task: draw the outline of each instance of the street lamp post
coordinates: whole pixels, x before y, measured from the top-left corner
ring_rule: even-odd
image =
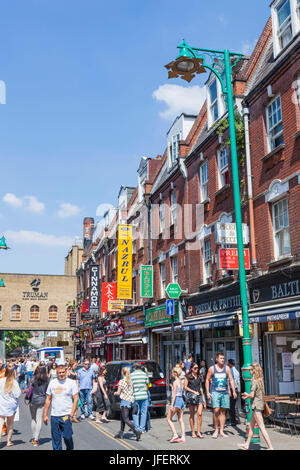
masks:
[[[189,82],[198,74],[205,73],[207,68],[217,77],[220,82],[223,93],[227,100],[230,137],[231,157],[235,213],[239,267],[240,290],[242,307],[243,329],[243,349],[244,363],[242,369],[242,375],[245,382],[246,393],[250,393],[251,385],[251,375],[249,369],[252,362],[252,358],[251,341],[249,328],[248,307],[246,277],[244,257],[244,252],[240,195],[237,148],[235,127],[234,106],[232,82],[232,70],[242,57],[242,54],[233,53],[228,50],[221,51],[196,48],[190,48],[184,40],[178,47],[180,49],[180,53],[176,60],[165,66],[169,71],[169,78],[178,78],[179,76]],[[249,425],[251,417],[251,407],[248,399],[246,404],[247,418],[247,434],[249,431]],[[256,427],[253,442],[258,442],[259,438],[259,432]]]

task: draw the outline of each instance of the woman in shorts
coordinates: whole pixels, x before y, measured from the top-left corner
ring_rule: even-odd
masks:
[[[167,417],[167,421],[170,427],[173,434],[171,439],[169,443],[178,443],[185,442],[185,427],[183,419],[183,413],[185,404],[183,398],[183,388],[182,383],[180,379],[182,372],[181,368],[177,367],[172,370],[172,376],[174,380],[172,387],[172,394],[171,405]],[[172,418],[177,412],[178,421],[180,425],[181,433],[181,437],[179,437],[176,431]]]

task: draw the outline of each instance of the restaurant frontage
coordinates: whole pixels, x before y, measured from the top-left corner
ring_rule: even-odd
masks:
[[[144,313],[142,309],[139,309],[134,312],[126,313],[121,316],[122,323],[124,328],[124,336],[120,342],[121,354],[122,359],[130,360],[147,359],[148,357],[148,340],[147,331],[145,327],[145,317]]]

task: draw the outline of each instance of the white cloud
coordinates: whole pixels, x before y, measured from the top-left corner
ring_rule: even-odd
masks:
[[[227,19],[223,14],[219,14],[218,17],[218,19],[220,23],[225,25],[228,24],[228,20]]]
[[[12,193],[6,193],[3,198],[2,200],[9,205],[16,208],[18,207],[22,207],[23,203],[22,199],[17,197]]]
[[[244,41],[241,46],[241,50],[242,54],[246,55],[250,55],[253,52],[254,48],[254,42],[252,41],[253,42],[246,40],[248,41]]]
[[[206,92],[205,87],[201,87],[197,85],[193,86],[185,87],[177,85],[166,84],[158,87],[158,89],[154,91],[152,96],[158,101],[162,101],[167,105],[167,109],[159,113],[162,118],[167,119],[172,119],[183,112],[194,114],[198,114],[206,98]]]
[[[106,212],[113,208],[113,205],[112,205],[108,203],[104,203],[99,205],[98,206],[96,210],[96,216],[101,217],[103,217]]]
[[[35,196],[26,196],[24,197],[25,205],[25,209],[31,212],[37,213],[41,213],[44,212],[45,208],[45,204],[41,202],[39,202]]]
[[[57,213],[57,215],[61,218],[68,218],[73,216],[77,216],[80,214],[81,210],[78,206],[70,204],[71,203],[62,203],[61,205],[60,203],[60,208]]]
[[[38,232],[32,231],[21,230],[17,232],[8,230],[5,234],[5,237],[13,243],[20,244],[25,244],[47,246],[59,246],[68,247],[72,245],[74,237],[61,236],[59,237]]]

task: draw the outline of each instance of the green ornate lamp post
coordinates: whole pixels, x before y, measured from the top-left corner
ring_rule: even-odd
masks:
[[[221,51],[189,47],[184,40],[179,46],[180,53],[176,60],[164,66],[169,70],[169,78],[176,78],[180,77],[189,82],[198,74],[205,73],[207,68],[219,79],[222,89],[222,91],[227,100],[230,137],[231,156],[236,227],[238,251],[240,290],[242,307],[243,323],[243,346],[244,364],[242,368],[242,373],[245,384],[246,393],[250,393],[251,385],[251,375],[249,369],[252,362],[252,358],[251,341],[249,329],[248,306],[244,252],[240,195],[237,148],[236,139],[234,108],[232,81],[232,70],[238,62],[243,56],[238,53],[233,53],[228,50]],[[249,401],[247,399],[247,434],[251,417],[251,409]],[[257,442],[259,438],[258,428],[256,428],[253,442]]]
[[[0,249],[5,249],[5,250],[9,249],[9,248],[6,243],[6,240],[4,236],[3,235],[0,239]]]

